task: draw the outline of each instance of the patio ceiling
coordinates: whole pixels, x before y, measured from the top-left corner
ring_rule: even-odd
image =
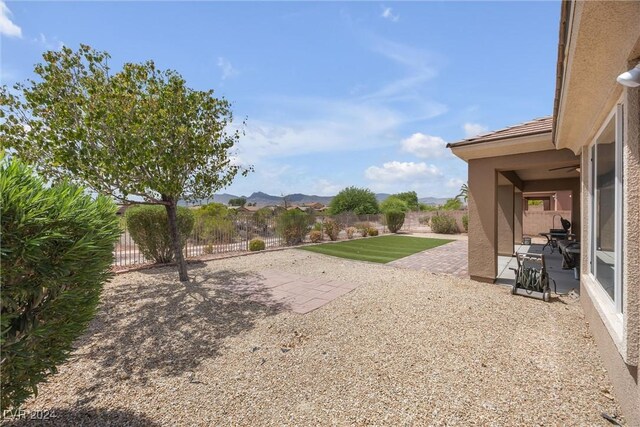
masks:
[[[538,168],[536,169],[522,169],[513,171],[524,181],[543,180],[555,179],[574,178],[579,178],[581,174],[574,169],[563,169],[552,171],[550,171],[546,168]],[[577,163],[570,163],[565,166],[572,166]]]

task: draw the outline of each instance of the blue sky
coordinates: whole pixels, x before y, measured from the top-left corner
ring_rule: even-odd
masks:
[[[195,89],[213,89],[231,101],[238,122],[247,117],[246,135],[238,146],[237,162],[254,165],[256,171],[246,178],[240,177],[224,191],[247,195],[256,190],[278,195],[297,192],[330,196],[348,185],[367,187],[377,192],[416,191],[420,196],[453,197],[467,178],[467,165],[450,154],[444,144],[491,129],[496,129],[552,113],[560,2],[94,2],[0,2],[0,80],[7,85],[33,76],[33,68],[45,50],[84,43],[111,53],[114,69],[125,63],[153,59],[159,67],[178,70]]]

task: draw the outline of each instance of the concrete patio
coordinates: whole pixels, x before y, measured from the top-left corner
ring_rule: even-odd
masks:
[[[558,294],[566,294],[573,290],[579,295],[580,281],[574,278],[574,269],[562,269],[562,256],[556,247],[552,254],[549,246],[543,251],[543,244],[534,244],[530,245],[516,245],[514,248],[514,253],[523,253],[544,254],[546,267],[550,278],[556,282],[556,287],[553,286],[553,282],[550,284],[552,292],[557,291]],[[498,277],[495,284],[507,286],[512,286],[515,280],[515,272],[510,268],[517,268],[517,262],[516,257],[498,256]]]

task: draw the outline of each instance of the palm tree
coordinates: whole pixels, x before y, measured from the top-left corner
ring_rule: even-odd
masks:
[[[457,198],[462,197],[465,202],[466,203],[468,199],[468,184],[466,183],[462,185],[460,189],[460,193],[455,197]]]

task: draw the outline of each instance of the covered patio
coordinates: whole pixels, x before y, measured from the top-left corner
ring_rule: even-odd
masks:
[[[523,216],[525,199],[524,194],[564,191],[571,193],[571,231],[579,240],[580,220],[580,157],[569,150],[555,150],[551,136],[552,117],[546,117],[448,145],[456,155],[469,163],[469,275],[474,280],[491,283],[511,284],[515,276],[510,267],[515,267],[515,254],[519,252],[543,253],[550,275],[557,283],[559,292],[563,293],[579,288],[579,281],[575,280],[572,269],[562,270],[562,257],[556,249],[551,253],[549,247],[543,252],[544,237],[532,235],[534,245],[523,245]],[[549,228],[560,228],[560,220],[549,222]]]
[[[549,247],[545,248],[543,243],[534,243],[530,245],[515,245],[514,249],[514,253],[544,254],[545,258],[546,268],[552,281],[551,287],[552,291],[563,295],[568,294],[572,291],[579,295],[580,282],[576,277],[573,269],[564,269],[562,266],[562,256],[557,249],[552,252]],[[517,262],[515,257],[511,256],[498,256],[498,275],[495,283],[507,286],[512,286],[515,280],[515,273],[513,269],[517,268]]]

